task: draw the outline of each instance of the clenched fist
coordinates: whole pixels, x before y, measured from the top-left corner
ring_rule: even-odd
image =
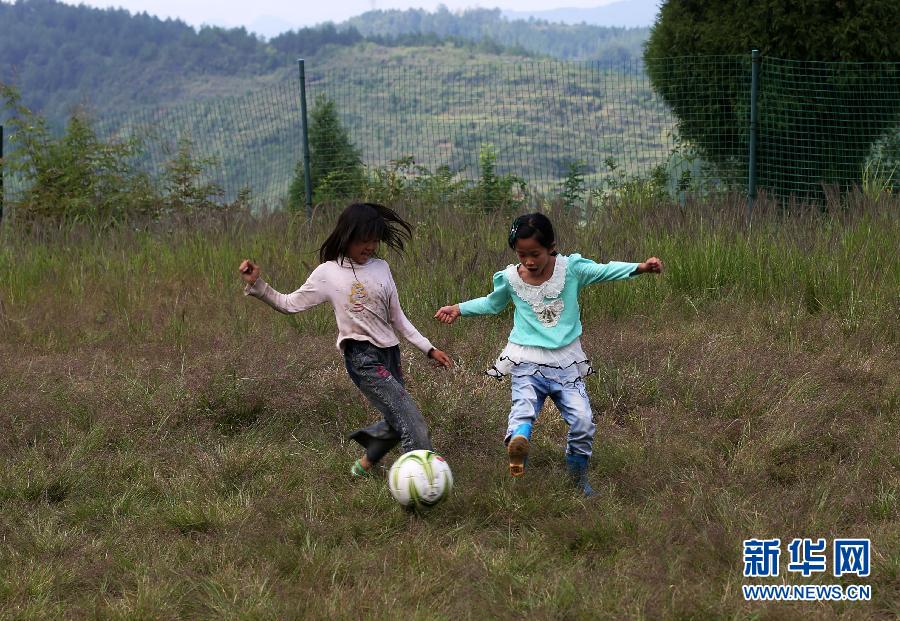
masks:
[[[251,285],[255,283],[260,274],[260,270],[259,266],[255,264],[248,259],[244,259],[239,266],[239,274],[243,281]]]

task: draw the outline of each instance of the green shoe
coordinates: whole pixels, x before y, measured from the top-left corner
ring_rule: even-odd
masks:
[[[361,462],[359,459],[354,462],[350,472],[352,477],[357,479],[364,478],[369,478],[373,476],[373,474],[370,470],[366,470],[361,464]]]

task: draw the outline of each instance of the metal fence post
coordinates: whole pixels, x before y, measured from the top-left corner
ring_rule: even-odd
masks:
[[[759,81],[760,57],[759,50],[753,49],[751,53],[751,72],[750,115],[748,194],[748,218],[751,216],[757,192],[757,153],[758,131],[758,103]]]
[[[305,189],[305,200],[307,216],[311,218],[312,210],[312,186],[310,172],[310,158],[308,132],[308,124],[306,94],[305,77],[305,66],[304,59],[298,59],[300,78],[302,140]]]

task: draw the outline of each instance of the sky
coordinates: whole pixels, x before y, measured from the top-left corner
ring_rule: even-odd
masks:
[[[497,8],[516,11],[549,10],[560,8],[588,8],[608,4],[614,0],[404,0],[305,0],[301,2],[286,0],[121,0],[114,1],[89,0],[65,1],[69,4],[81,4],[102,8],[123,8],[133,13],[145,12],[163,18],[177,18],[193,26],[210,25],[229,27],[243,26],[254,33],[276,28],[282,22],[285,30],[330,21],[339,22],[373,9],[381,10],[419,8],[434,12],[441,3],[452,11],[463,10],[469,8]]]

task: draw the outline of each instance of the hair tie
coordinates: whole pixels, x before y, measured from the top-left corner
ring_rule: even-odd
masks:
[[[512,225],[510,231],[508,239],[508,243],[510,246],[514,246],[516,241],[516,236],[519,226],[518,219]]]

